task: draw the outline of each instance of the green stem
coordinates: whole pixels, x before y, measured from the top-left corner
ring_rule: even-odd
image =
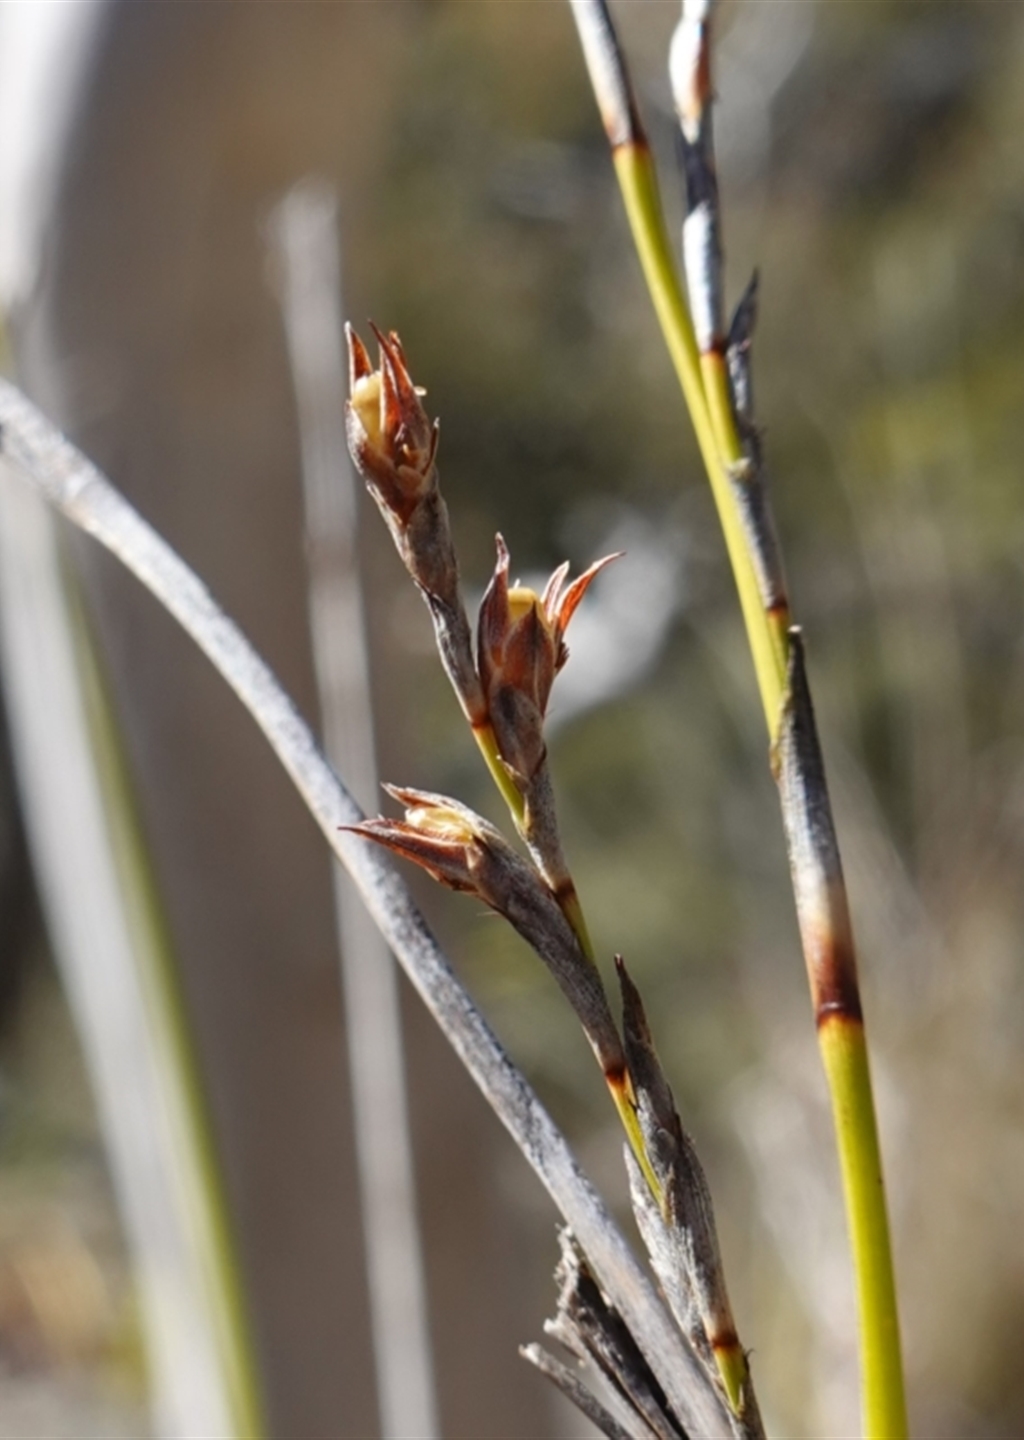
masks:
[[[473,734],[490,773],[509,809],[518,832],[525,837],[526,815],[526,801],[515,785],[501,757],[493,729],[487,722],[472,726]],[[558,902],[575,934],[586,957],[596,966],[596,954],[578,895],[574,888],[566,895],[558,895]]]
[[[786,654],[764,610],[757,579],[725,464],[742,458],[741,448],[733,458],[720,456],[701,373],[701,363],[673,252],[667,235],[652,156],[644,144],[622,144],[615,149],[613,157],[631,230],[661,329],[689,409],[702,457],[706,466],[736,582],[770,734],[775,739],[786,686]]]
[[[643,143],[617,145],[613,156],[630,226],[663,335],[688,405],[722,525],[738,591],[771,741],[777,739],[786,689],[788,616],[766,613],[731,483],[730,470],[745,458],[728,399],[724,367],[718,357],[700,357],[665,225],[652,156]],[[858,1295],[865,1440],[904,1440],[907,1428],[895,1283],[877,1127],[863,1027],[857,1022],[835,1020],[821,1028],[820,1041],[833,1111]]]
[[[570,895],[560,899],[561,907],[580,944],[581,949],[586,958],[596,966],[596,953],[578,894],[574,888]]]
[[[819,1031],[819,1044],[829,1082],[856,1278],[860,1319],[864,1428],[868,1440],[906,1440],[908,1432],[896,1295],[880,1151],[865,1034],[861,1023],[840,1016],[824,1022]]]
[[[501,757],[493,729],[488,721],[472,725],[472,733],[491,775],[515,822],[517,830],[521,830],[525,816],[525,803],[523,797],[512,780]]]

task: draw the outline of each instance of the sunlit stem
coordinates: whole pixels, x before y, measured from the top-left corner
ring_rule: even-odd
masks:
[[[574,889],[559,898],[559,902],[565,916],[577,937],[584,955],[592,962],[596,964],[596,955],[578,894]]]
[[[648,1159],[636,1111],[635,1100],[627,1073],[620,1076],[605,1075],[608,1087],[626,1133],[627,1139],[653,1195],[661,1204],[661,1189]],[[487,722],[473,727],[473,734],[498,788],[506,802],[518,829],[522,831],[525,820],[525,804],[522,796],[516,788],[501,758],[493,729]],[[573,887],[559,899],[562,910],[578,939],[583,952],[592,963],[596,963],[594,949],[578,895]]]
[[[506,803],[519,833],[524,835],[526,823],[526,806],[523,796],[515,785],[500,755],[494,731],[488,721],[472,726],[475,739],[498,789]],[[584,954],[592,963],[596,963],[596,955],[577,892],[573,887],[557,895],[558,902],[577,938]]]
[[[785,604],[766,612],[759,588],[757,594],[759,614],[753,624],[745,606],[744,615],[769,729],[770,740],[775,741],[780,715],[778,707],[787,672],[790,616]],[[723,356],[715,351],[700,356],[700,370],[715,443],[727,476],[733,474],[742,476],[747,460],[733,413],[727,368]]]
[[[653,160],[645,144],[622,144],[614,150],[613,157],[632,233],[661,329],[688,406],[717,507],[735,577],[769,731],[773,741],[777,733],[786,680],[786,658],[766,614],[727,470],[728,459],[720,452],[701,373],[701,363],[674,256],[667,235]]]
[[[652,158],[643,144],[623,144],[614,149],[613,158],[635,244],[658,319],[689,409],[714,496],[736,582],[771,742],[777,740],[786,686],[788,614],[765,610],[730,478],[745,459],[732,410],[724,361],[717,354],[699,355],[676,264],[667,235]],[[877,1129],[863,1026],[836,1019],[821,1030],[821,1044],[835,1122],[858,1292],[865,1440],[904,1440],[907,1428],[895,1283]]]
[[[879,1143],[864,1027],[859,1020],[838,1016],[826,1019],[819,1029],[819,1042],[830,1089],[856,1278],[860,1322],[864,1433],[868,1440],[905,1440],[908,1432],[896,1294]]]
[[[665,1192],[656,1175],[649,1159],[637,1112],[635,1095],[628,1071],[618,1075],[606,1074],[606,1082],[624,1128],[630,1148],[656,1203],[664,1215],[665,1208]],[[712,1346],[713,1355],[732,1411],[737,1415],[741,1413],[743,1390],[748,1374],[746,1355],[737,1340],[732,1343]]]
[[[494,781],[509,809],[517,829],[521,831],[525,820],[525,801],[513,781],[500,754],[493,727],[485,720],[472,726],[474,737]]]
[[[636,1111],[636,1104],[628,1074],[613,1077],[606,1075],[608,1087],[626,1133],[627,1139],[653,1195],[661,1204],[662,1192],[647,1155]],[[514,784],[500,755],[493,729],[488,722],[472,726],[474,737],[499,790],[506,802],[518,829],[522,831],[525,820],[525,804],[522,796]],[[587,958],[595,964],[595,952],[577,892],[572,888],[559,898],[559,903]]]
[[[608,1088],[623,1125],[632,1152],[659,1207],[663,1205],[664,1196],[662,1188],[654,1172],[646,1152],[646,1148],[637,1113],[636,1102],[631,1081],[627,1071],[619,1075],[605,1075]]]

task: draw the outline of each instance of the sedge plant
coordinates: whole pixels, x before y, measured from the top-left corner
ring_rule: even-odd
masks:
[[[610,1440],[681,1440],[698,1435],[709,1440],[756,1440],[763,1432],[747,1370],[738,1399],[731,1393],[720,1350],[728,1308],[706,1182],[657,1060],[639,996],[620,962],[624,1033],[616,1029],[597,972],[534,861],[526,861],[498,832],[456,802],[420,792],[397,792],[408,811],[405,822],[366,822],[355,800],[318,750],[310,730],[263,661],[198,578],[102,475],[13,387],[0,379],[0,456],[64,516],[117,556],[190,635],[253,716],[338,859],[346,866],[378,928],[466,1069],[533,1169],[564,1219],[557,1316],[547,1330],[588,1366],[603,1400],[564,1364],[533,1345],[523,1352],[593,1418]],[[429,870],[501,910],[537,949],[586,1023],[594,1047],[619,1048],[632,1080],[637,1119],[660,1196],[627,1151],[635,1215],[662,1292],[659,1298],[550,1117],[494,1037],[379,847],[389,824],[405,854],[420,845]]]
[[[608,556],[571,583],[563,566],[540,594],[510,582],[509,556],[502,540],[474,638],[461,596],[458,566],[437,470],[437,426],[427,416],[397,336],[377,329],[378,363],[349,330],[350,398],[347,410],[349,448],[430,611],[441,658],[473,735],[508,807],[526,854],[456,799],[390,786],[403,818],[364,820],[265,667],[195,578],[98,474],[10,387],[0,386],[0,449],[62,512],[113,549],[185,625],[251,709],[314,812],[331,846],[356,876],[378,924],[458,1051],[559,1205],[570,1227],[562,1233],[558,1310],[548,1332],[599,1376],[596,1388],[538,1346],[523,1353],[611,1437],[726,1435],[751,1440],[764,1434],[749,1367],[729,1306],[708,1184],[659,1062],[640,996],[620,956],[615,958],[623,1021],[613,1017],[579,898],[561,844],[544,732],[545,711],[554,679],[566,660],[565,630]],[[661,212],[655,167],[604,0],[571,0],[636,244],[711,481],[736,579],[768,727],[821,1050],[833,1102],[858,1286],[866,1432],[870,1440],[898,1440],[907,1434],[896,1304],[880,1157],[850,920],[799,631],[793,626],[765,488],[761,441],[754,421],[750,357],[757,288],[750,287],[729,326],[724,323],[721,230],[711,119],[709,0],[686,0],[670,63],[688,188],[683,248],[688,299]],[[624,1125],[633,1213],[674,1324],[673,1328],[545,1115],[494,1042],[391,872],[367,855],[366,839],[414,862],[449,887],[472,894],[505,917],[543,960],[582,1024]]]
[[[403,819],[378,818],[356,826],[357,832],[420,866],[441,883],[474,896],[505,917],[546,964],[583,1026],[625,1129],[634,1210],[654,1267],[680,1327],[726,1406],[734,1435],[755,1438],[763,1433],[746,1353],[740,1343],[728,1298],[707,1181],[656,1054],[641,999],[620,955],[616,960],[623,1015],[622,1035],[614,1020],[562,847],[544,732],[545,715],[554,679],[569,657],[564,633],[594,579],[615,556],[600,559],[569,584],[567,563],[555,571],[541,594],[510,582],[509,553],[499,534],[494,574],[481,603],[474,650],[437,463],[438,428],[427,415],[397,334],[374,329],[380,353],[376,368],[357,333],[348,327],[351,386],[346,418],[351,453],[432,616],[439,653],[464,713],[504,794],[510,787],[519,799],[508,807],[529,855],[523,858],[495,828],[455,799],[409,788],[385,787],[405,811]],[[576,1316],[586,1284],[585,1260],[568,1237],[564,1243],[562,1293],[554,1333],[576,1354],[591,1352]],[[643,1416],[646,1388],[617,1368],[616,1379]],[[565,1379],[559,1364],[531,1349],[526,1354],[558,1384]]]

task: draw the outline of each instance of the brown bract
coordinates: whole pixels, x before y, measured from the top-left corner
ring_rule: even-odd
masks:
[[[511,864],[518,870],[522,863],[498,831],[469,808],[450,798],[428,792],[394,786],[384,786],[388,793],[406,808],[405,820],[371,819],[352,829],[420,865],[436,880],[454,890],[473,893],[497,910],[503,909],[502,886],[495,887],[492,871]]]
[[[385,786],[386,790],[406,808],[405,820],[372,819],[348,828],[425,868],[432,877],[453,890],[471,893],[506,918],[548,967],[576,1013],[606,1075],[623,1071],[625,1061],[597,968],[584,956],[577,938],[541,875],[505,839],[501,833],[469,808],[450,798],[413,789]]]
[[[502,757],[516,778],[524,783],[532,777],[544,759],[543,722],[554,678],[569,656],[563,637],[572,616],[594,578],[617,554],[602,558],[566,588],[568,561],[554,572],[541,595],[524,586],[509,586],[509,553],[501,535],[496,536],[497,565],[481,605],[478,624],[477,663],[488,711]]]
[[[397,334],[372,327],[380,346],[380,367],[374,370],[364,345],[349,325],[345,327],[349,352],[350,396],[345,410],[349,450],[385,520],[404,565],[429,606],[441,658],[467,718],[475,726],[485,722],[484,704],[473,658],[471,632],[461,595],[458,568],[447,509],[440,488],[436,460],[438,425],[427,417],[420,400],[423,393],[412,381]]]
[[[350,325],[346,325],[349,359],[350,396],[346,406],[346,424],[349,448],[357,467],[374,490],[379,503],[402,525],[407,524],[417,506],[435,485],[434,464],[438,440],[438,424],[429,420],[420,400],[421,391],[412,382],[398,335],[393,331],[386,335],[370,322],[379,345],[379,368],[374,369],[365,346]]]

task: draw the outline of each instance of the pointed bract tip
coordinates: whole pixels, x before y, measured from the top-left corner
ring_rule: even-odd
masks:
[[[431,808],[464,811],[468,814],[473,813],[460,802],[439,793],[426,791],[413,787],[397,785],[386,781],[382,787],[389,796],[405,807],[418,809]]]
[[[379,347],[379,365],[374,369],[366,348],[351,326],[346,326],[349,361],[350,396],[346,409],[346,426],[349,449],[355,463],[388,518],[400,547],[415,508],[436,488],[435,462],[439,431],[436,421],[430,421],[420,401],[421,393],[410,376],[400,342],[394,331],[386,335],[372,319],[369,323]]]
[[[388,782],[382,782],[381,787],[386,794],[404,806],[406,805],[423,803],[423,801],[436,798],[426,792],[422,792],[411,787],[404,787]]]
[[[384,372],[391,375],[400,403],[404,410],[411,412],[422,408],[419,404],[420,395],[427,393],[413,383],[400,342],[396,334],[392,331],[388,338],[388,347],[384,355]]]
[[[531,778],[544,758],[543,721],[553,681],[569,656],[563,635],[573,614],[596,575],[622,551],[602,558],[565,589],[569,568],[567,562],[556,569],[539,596],[527,586],[508,586],[509,552],[501,534],[496,535],[497,563],[479,611],[477,652],[479,673],[500,756],[515,775]]]
[[[388,338],[389,344],[394,355],[403,368],[408,369],[401,340],[397,331],[392,330],[388,332]]]
[[[348,352],[349,374],[349,388],[351,392],[359,381],[365,379],[373,373],[373,366],[368,352],[361,339],[350,323],[346,322],[345,327],[345,334]]]
[[[615,964],[622,1002],[624,1019],[627,1031],[632,1033],[635,1038],[648,1048],[652,1045],[649,1027],[645,1010],[640,993],[626,965],[623,955],[615,955]]]
[[[379,363],[385,400],[386,425],[397,429],[405,419],[407,424],[410,417],[419,407],[416,389],[411,380],[397,333],[393,331],[386,334],[371,320],[371,327],[378,342],[379,352]]]
[[[759,299],[759,272],[755,269],[749,282],[743,293],[734,313],[729,329],[728,347],[750,344],[756,325]]]
[[[541,596],[541,602],[546,614],[551,615],[555,606],[570,569],[570,563],[567,559],[552,574],[547,583]]]
[[[473,851],[481,842],[474,831],[461,817],[430,809],[421,813],[410,809],[409,819],[402,821],[375,818],[346,828],[367,839],[418,865],[439,882],[454,890],[476,893],[478,888],[473,872]]]
[[[590,586],[599,573],[611,562],[621,557],[626,552],[615,552],[596,561],[561,594],[554,594],[549,602],[548,609],[549,617],[556,622],[561,635],[565,632],[575,611]]]

